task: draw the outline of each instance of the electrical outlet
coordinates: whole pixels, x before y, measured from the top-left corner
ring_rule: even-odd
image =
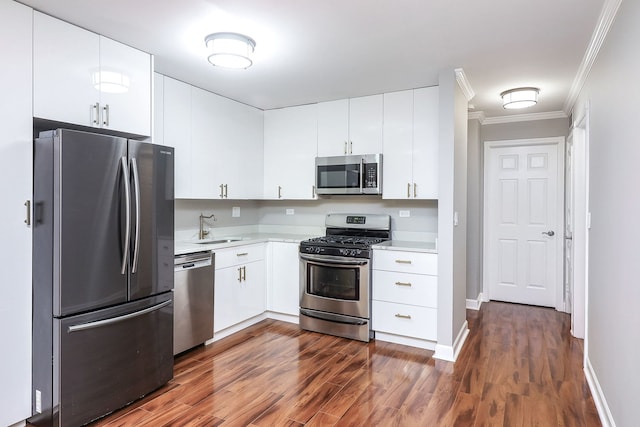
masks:
[[[240,217],[240,207],[232,207],[232,217]]]
[[[292,208],[287,208],[286,211],[286,215],[294,215],[294,209]]]
[[[410,217],[410,210],[400,210],[399,213],[399,217],[404,218]]]

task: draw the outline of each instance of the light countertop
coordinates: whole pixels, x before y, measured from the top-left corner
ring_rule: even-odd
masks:
[[[195,240],[185,240],[181,241],[176,239],[174,249],[175,255],[179,255],[201,251],[213,251],[230,247],[240,246],[257,243],[271,242],[281,242],[298,243],[302,241],[314,237],[318,235],[291,234],[285,233],[249,233],[247,234],[237,234],[225,236],[217,236],[210,238],[204,239],[209,241],[233,239],[236,241],[223,242],[221,243],[196,243]]]
[[[437,253],[436,243],[434,242],[413,241],[393,240],[389,240],[372,246],[372,249],[377,250],[403,251],[408,252]]]

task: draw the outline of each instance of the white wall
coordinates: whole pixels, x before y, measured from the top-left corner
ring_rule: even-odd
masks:
[[[589,142],[589,209],[591,213],[591,227],[589,234],[588,310],[587,315],[588,328],[586,340],[587,357],[605,398],[616,425],[621,427],[638,425],[638,405],[640,394],[640,373],[638,369],[640,313],[636,306],[640,300],[640,249],[640,226],[638,220],[640,216],[640,142],[638,138],[638,110],[637,101],[640,97],[640,86],[636,81],[640,71],[640,56],[637,51],[640,38],[640,1],[623,1],[614,22],[578,99],[573,116],[577,119],[584,113],[586,104],[590,103],[588,128]]]
[[[468,121],[467,170],[467,214],[468,218],[467,229],[467,289],[466,298],[476,300],[482,290],[482,245],[483,169],[484,165],[483,152],[483,145],[485,141],[490,141],[568,136],[570,125],[568,118],[540,120],[484,125],[475,119]]]

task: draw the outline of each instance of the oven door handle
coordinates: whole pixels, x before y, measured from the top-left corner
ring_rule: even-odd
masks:
[[[344,324],[361,326],[367,324],[367,320],[363,319],[349,317],[330,313],[326,313],[318,312],[314,310],[308,310],[300,307],[300,313],[306,316],[317,319],[327,321]]]
[[[302,254],[299,257],[303,260],[312,262],[319,265],[332,266],[341,266],[348,265],[363,266],[368,264],[369,260],[367,259],[355,259],[338,257],[324,256],[318,256]]]

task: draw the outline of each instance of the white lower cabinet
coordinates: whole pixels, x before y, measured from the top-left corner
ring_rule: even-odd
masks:
[[[266,308],[265,269],[264,255],[265,251],[265,244],[259,243],[250,245],[233,247],[215,251],[215,278],[214,309],[214,335],[226,329],[264,313]]]
[[[270,255],[269,259],[269,263],[267,303],[267,309],[274,313],[278,313],[297,317],[299,315],[300,283],[299,264],[299,244],[291,242],[271,242],[269,250]]]
[[[427,253],[381,250],[373,250],[372,318],[372,327],[378,339],[419,346],[433,349],[437,338],[437,254]]]

